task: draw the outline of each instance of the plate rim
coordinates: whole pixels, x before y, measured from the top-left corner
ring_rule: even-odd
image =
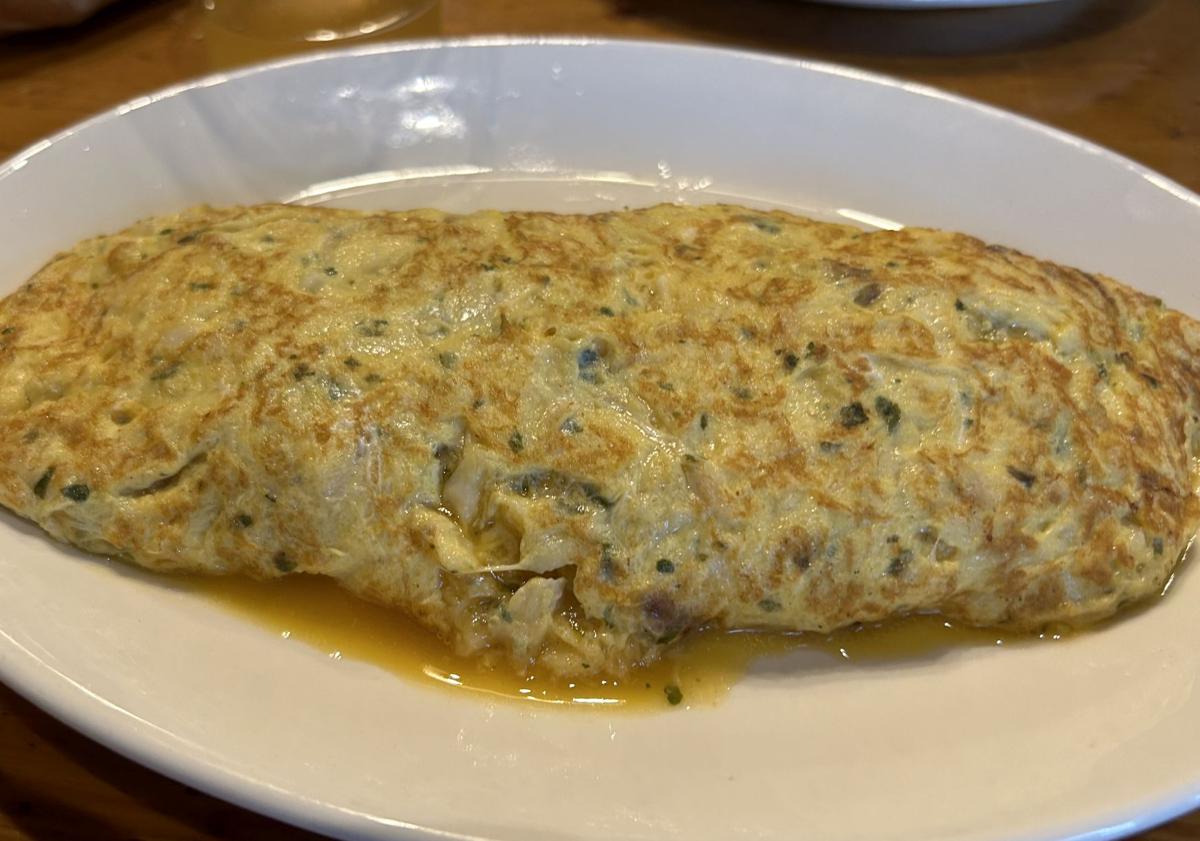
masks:
[[[769,51],[706,44],[680,43],[651,39],[586,36],[538,36],[480,35],[463,37],[417,39],[346,48],[323,49],[295,56],[255,63],[232,70],[216,72],[154,90],[110,107],[30,144],[0,163],[0,180],[25,166],[38,154],[83,131],[191,90],[212,87],[274,70],[338,59],[436,49],[464,49],[507,47],[625,47],[672,52],[693,52],[762,62],[835,77],[874,84],[974,110],[993,119],[1004,120],[1060,141],[1080,152],[1099,156],[1179,199],[1200,208],[1200,193],[1105,145],[1013,111],[931,85],[838,62],[794,57]]]
[[[18,642],[0,625],[0,681],[36,707],[77,732],[120,755],[170,779],[233,804],[297,827],[333,836],[428,841],[487,841],[486,837],[445,831],[371,814],[300,795],[206,759],[176,735],[95,694]],[[1199,210],[1200,194],[1135,160],[1098,143],[1024,115],[930,85],[837,62],[793,57],[773,52],[706,44],[675,43],[662,40],[587,36],[531,36],[485,35],[392,42],[351,48],[321,50],[205,75],[149,92],[100,111],[23,148],[0,163],[1,181],[59,142],[156,103],[195,90],[295,66],[378,55],[437,50],[525,47],[630,48],[651,51],[697,53],[763,63],[885,87],[906,94],[935,99],[1036,133],[1083,154],[1096,156]],[[1074,827],[1061,827],[1029,837],[1024,841],[1109,841],[1153,828],[1200,807],[1200,765],[1193,779],[1163,794],[1101,813]]]

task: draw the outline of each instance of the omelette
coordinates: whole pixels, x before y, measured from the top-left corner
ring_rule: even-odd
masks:
[[[877,232],[733,206],[663,206],[598,214],[381,212],[264,205],[186,210],[79,243],[0,302],[0,503],[64,542],[155,570],[256,576],[324,575],[363,598],[405,611],[458,651],[522,671],[535,666],[563,676],[628,673],[698,627],[818,632],[920,612],[974,625],[1025,629],[1091,622],[1162,589],[1200,521],[1197,498],[1199,324],[1112,279],[1060,266],[960,234],[918,228]]]

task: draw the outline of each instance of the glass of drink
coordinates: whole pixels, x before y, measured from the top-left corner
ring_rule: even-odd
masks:
[[[199,0],[200,37],[212,67],[227,67],[314,49],[353,45],[403,38],[436,37],[440,32],[440,0]]]

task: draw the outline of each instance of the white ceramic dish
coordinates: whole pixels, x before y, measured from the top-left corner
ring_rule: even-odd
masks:
[[[0,678],[53,714],[125,754],[206,791],[307,827],[348,838],[649,839],[1052,839],[1117,837],[1200,804],[1200,695],[1200,573],[1185,571],[1164,603],[1092,636],[1016,649],[963,649],[876,665],[836,662],[812,652],[761,665],[719,707],[652,715],[585,714],[447,695],[290,642],[147,576],[50,544],[36,529],[0,515]],[[705,201],[725,196],[884,224],[887,219],[955,228],[1124,279],[1200,315],[1200,199],[1166,179],[1089,144],[1017,117],[920,87],[843,68],[719,50],[649,44],[491,39],[322,56],[206,80],[136,101],[37,145],[0,167],[2,289],[11,290],[58,248],[149,214],[192,204],[330,197],[349,205],[592,209],[665,200]]]
[[[1011,6],[1020,6],[1059,2],[1059,0],[810,0],[821,4],[881,9],[914,10],[988,8]]]

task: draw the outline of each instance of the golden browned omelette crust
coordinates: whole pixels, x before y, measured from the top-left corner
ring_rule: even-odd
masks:
[[[1197,323],[1118,283],[956,234],[916,229],[878,233],[730,206],[656,208],[585,216],[524,213],[357,212],[267,205],[232,209],[197,208],[84,242],[56,258],[0,305],[0,502],[63,540],[152,568],[271,576],[320,572],[366,598],[403,608],[466,653],[486,653],[571,674],[585,669],[623,671],[699,625],[821,630],[923,610],[975,624],[1025,627],[1096,619],[1161,588],[1197,526]]]

